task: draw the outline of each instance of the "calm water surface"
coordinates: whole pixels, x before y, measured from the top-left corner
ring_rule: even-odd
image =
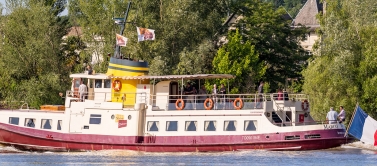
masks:
[[[356,143],[346,145],[336,148],[324,150],[283,152],[269,151],[260,150],[250,151],[219,152],[207,153],[156,153],[125,151],[101,151],[87,152],[53,153],[49,152],[41,153],[32,152],[10,153],[0,153],[0,166],[37,165],[263,165],[267,166],[282,165],[289,165],[312,166],[310,165],[353,166],[366,165],[377,166],[377,147],[368,146],[356,141]],[[0,147],[0,150],[9,150],[13,152],[20,152],[10,147]]]

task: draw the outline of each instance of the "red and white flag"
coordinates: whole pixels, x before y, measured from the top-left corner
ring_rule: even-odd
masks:
[[[126,46],[128,40],[129,39],[121,35],[117,34],[116,35],[116,44],[119,46]]]
[[[154,31],[156,30],[150,29],[149,29],[137,27],[138,39],[138,41],[153,40],[155,40],[155,35]]]

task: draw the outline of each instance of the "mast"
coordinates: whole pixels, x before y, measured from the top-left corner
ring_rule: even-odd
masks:
[[[120,33],[118,34],[123,35],[123,32],[125,28],[126,22],[128,16],[129,10],[131,6],[131,1],[129,1],[128,4],[127,11],[126,9],[125,17],[123,18],[113,18],[114,21],[115,19],[115,23],[121,27]],[[114,53],[114,57],[118,59],[121,57],[120,48],[120,46],[116,45],[116,48]]]

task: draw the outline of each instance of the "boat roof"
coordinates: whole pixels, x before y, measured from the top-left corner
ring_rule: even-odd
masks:
[[[148,75],[142,76],[113,76],[110,78],[118,78],[127,80],[138,79],[136,80],[145,79],[166,79],[170,80],[187,79],[211,79],[222,78],[227,79],[234,78],[234,76],[229,74],[196,74],[194,75],[170,75],[152,76]]]
[[[108,79],[112,78],[116,79],[133,80],[155,79],[175,80],[186,79],[229,79],[234,78],[234,76],[229,74],[205,74],[185,75],[169,75],[153,76],[149,75],[139,76],[109,76],[105,74],[101,73],[97,73],[89,75],[90,74],[82,73],[78,73],[74,74],[71,74],[70,77],[73,78],[81,78],[100,79]]]

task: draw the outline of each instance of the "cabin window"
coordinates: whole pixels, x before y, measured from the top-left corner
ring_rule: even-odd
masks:
[[[111,80],[109,79],[105,79],[104,82],[104,88],[111,88]]]
[[[178,121],[167,121],[166,124],[166,131],[177,131],[178,127],[177,124],[178,126]]]
[[[24,126],[29,127],[30,127],[34,128],[35,126],[35,119],[31,118],[25,118],[25,122]]]
[[[205,121],[204,124],[204,131],[216,131],[216,121]]]
[[[101,124],[101,115],[99,114],[91,114],[90,117],[89,124]]]
[[[158,131],[159,129],[159,122],[157,121],[148,121],[147,126],[147,131]]]
[[[62,120],[58,120],[57,126],[57,130],[61,130],[62,128]]]
[[[95,88],[102,88],[102,79],[96,79],[95,82]]]
[[[224,131],[236,131],[236,127],[237,123],[236,121],[224,121]]]
[[[41,122],[41,129],[52,129],[51,124],[52,124],[52,120],[50,119],[42,119]]]
[[[17,117],[10,117],[9,120],[9,124],[19,125],[19,118]]]
[[[197,123],[197,121],[186,121],[185,124],[185,131],[196,131]]]
[[[77,88],[80,86],[81,82],[81,80],[79,79],[75,79],[74,82],[74,87]]]
[[[245,120],[244,123],[244,131],[256,131],[257,129],[257,121],[249,120]]]

